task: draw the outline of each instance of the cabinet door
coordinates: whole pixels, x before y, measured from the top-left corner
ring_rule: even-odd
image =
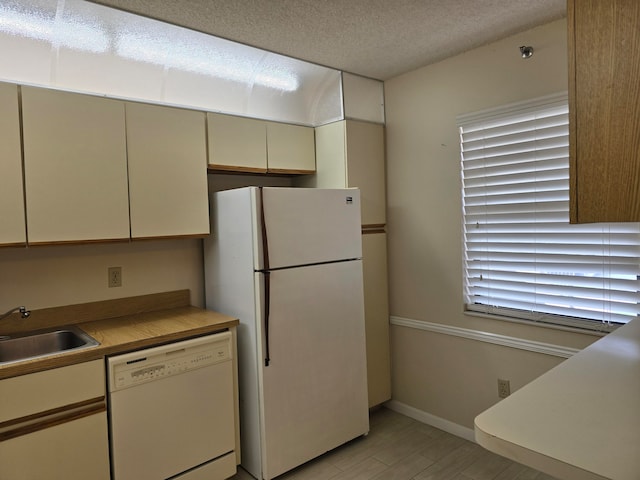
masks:
[[[45,411],[59,410],[65,406],[82,402],[88,399],[104,397],[105,393],[105,379],[104,364],[101,359],[72,365],[6,379],[0,381],[0,423],[12,423],[17,418],[34,416]]]
[[[17,86],[12,84],[0,83],[0,176],[2,183],[0,191],[0,243],[9,245],[22,244],[26,243],[22,166]]]
[[[0,478],[14,480],[41,479],[54,480],[109,479],[109,462],[107,420],[105,402],[105,371],[102,359],[10,378],[0,381],[0,422],[4,427],[0,433]]]
[[[316,171],[314,175],[308,175],[300,176],[294,179],[294,185],[299,187],[314,188],[345,188],[347,184],[346,179],[346,152],[345,121],[340,121],[321,126],[315,128],[315,141]]]
[[[315,172],[315,150],[314,129],[309,127],[271,122],[267,122],[267,131],[268,171],[275,173],[296,173],[309,174]]]
[[[384,225],[386,221],[385,157],[384,134],[384,125],[358,121],[348,120],[346,124],[347,166],[347,187],[359,187],[361,194],[362,216],[362,224],[366,226],[371,225]]]
[[[126,155],[124,104],[119,101],[79,94],[22,86],[22,99],[28,243],[40,243],[124,239],[129,238],[129,212]]]
[[[362,235],[363,264],[365,313],[368,388],[369,408],[391,399],[390,349],[389,336],[389,317],[388,294],[386,239],[386,233],[366,233]]]
[[[205,117],[204,113],[200,112],[146,104],[126,103],[126,119],[131,227],[131,238],[144,238],[209,234]]]
[[[71,421],[44,428],[35,432],[0,441],[0,477],[13,480],[32,480],[36,479],[59,480],[109,480],[110,476],[107,421],[107,412],[100,412]]]
[[[569,48],[570,150],[571,221],[576,222],[597,222],[640,221],[640,127],[638,123],[640,116],[640,85],[638,81],[640,66],[640,3],[635,0],[582,1],[569,0],[568,7]]]
[[[266,128],[264,121],[254,119],[213,113],[207,113],[207,122],[209,157],[209,167],[213,169],[254,173],[267,173],[267,163]]]

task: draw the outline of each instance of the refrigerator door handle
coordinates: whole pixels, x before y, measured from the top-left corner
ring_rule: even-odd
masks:
[[[262,186],[259,189],[260,210],[262,241],[263,267],[265,291],[264,329],[265,335],[265,367],[269,366],[270,361],[269,342],[269,324],[270,302],[270,279],[268,245],[267,237],[263,191]]]
[[[264,313],[264,323],[265,345],[265,367],[268,367],[270,363],[269,332],[270,301],[270,272],[266,271],[264,274],[264,292],[265,296]]]
[[[262,242],[262,250],[263,264],[262,269],[267,272],[270,268],[269,261],[269,253],[268,244],[266,223],[265,218],[265,213],[263,192],[263,188],[261,186],[259,189],[260,213],[261,230]]]

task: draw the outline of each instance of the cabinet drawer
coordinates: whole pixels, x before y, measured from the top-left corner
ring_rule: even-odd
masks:
[[[103,359],[93,361],[7,379],[0,381],[0,423],[89,400],[105,396],[105,379]]]
[[[108,447],[107,416],[104,411],[74,421],[60,424],[30,434],[17,437],[0,443],[0,477],[4,479],[19,480],[45,479],[50,480],[108,480],[110,477]]]

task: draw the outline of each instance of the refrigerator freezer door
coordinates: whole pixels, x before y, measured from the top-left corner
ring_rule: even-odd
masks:
[[[290,188],[262,188],[262,198],[270,269],[358,258],[362,256],[361,243],[360,192],[356,189],[312,189]],[[262,264],[258,269],[267,268]],[[262,254],[258,259],[263,260]]]
[[[262,465],[262,478],[268,480],[369,431],[362,275],[362,262],[357,260],[274,271],[270,273],[271,302],[268,339],[270,350],[270,366],[262,366],[264,427]]]

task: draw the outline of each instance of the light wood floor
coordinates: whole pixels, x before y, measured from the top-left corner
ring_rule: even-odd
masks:
[[[554,478],[494,454],[473,443],[384,408],[372,412],[370,419],[370,433],[330,452],[279,477],[278,480],[484,480],[552,480]],[[251,476],[241,469],[231,480],[252,480]]]

